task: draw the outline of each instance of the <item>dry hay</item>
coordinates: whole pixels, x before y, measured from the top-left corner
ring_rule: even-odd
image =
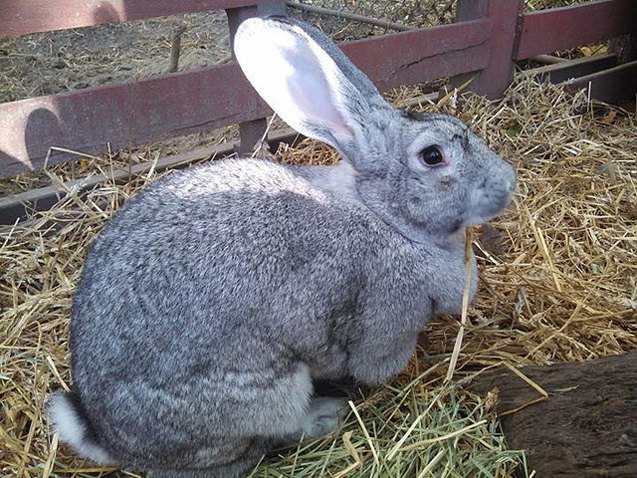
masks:
[[[481,98],[449,96],[439,108],[462,117],[518,167],[519,184],[513,206],[489,228],[482,228],[476,246],[482,278],[478,297],[469,311],[469,322],[453,385],[443,381],[459,325],[456,317],[434,318],[420,339],[418,351],[407,370],[384,388],[357,394],[353,412],[335,437],[303,444],[260,468],[253,476],[336,476],[340,477],[431,476],[511,476],[513,468],[524,459],[519,452],[507,451],[492,410],[494,397],[478,398],[461,387],[484,367],[588,360],[637,348],[637,211],[635,114],[589,103],[583,94],[571,99],[557,86],[535,84],[526,79],[511,87],[503,101],[492,104]],[[4,230],[0,236],[0,404],[0,469],[3,475],[79,477],[137,475],[96,468],[75,458],[48,433],[42,406],[46,393],[69,384],[67,337],[69,309],[87,245],[111,215],[127,199],[157,177],[153,172],[123,185],[105,184],[82,197],[72,194],[25,225]],[[296,148],[283,148],[279,153],[285,162],[324,164],[336,161],[334,153],[324,146],[307,140]],[[404,91],[392,96],[396,102],[407,99]],[[108,159],[101,168],[108,170]]]

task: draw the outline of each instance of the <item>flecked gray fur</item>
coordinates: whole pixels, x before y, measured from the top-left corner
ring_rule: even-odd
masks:
[[[493,218],[509,203],[515,181],[513,169],[493,152],[459,120],[439,114],[416,116],[392,109],[381,98],[369,80],[342,55],[337,58],[343,86],[348,92],[347,119],[355,138],[336,145],[346,159],[337,167],[295,167],[254,159],[224,160],[174,173],[143,190],[117,213],[91,246],[74,302],[71,323],[71,341],[74,396],[57,394],[57,400],[69,400],[84,426],[84,439],[104,450],[116,463],[166,476],[242,476],[278,441],[303,430],[303,420],[312,408],[312,381],[353,379],[364,384],[380,384],[403,369],[413,353],[417,337],[432,314],[460,312],[464,281],[464,226]],[[273,18],[259,21],[271,28],[303,30],[334,57],[337,51],[323,34],[297,21]],[[434,143],[440,147],[450,164],[433,168],[423,163],[418,152]],[[473,293],[477,278],[474,264]]]

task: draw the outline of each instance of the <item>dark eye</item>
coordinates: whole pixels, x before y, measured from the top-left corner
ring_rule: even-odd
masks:
[[[432,166],[437,165],[443,162],[444,158],[442,153],[440,149],[437,145],[432,145],[422,150],[421,154],[423,161],[427,164]]]

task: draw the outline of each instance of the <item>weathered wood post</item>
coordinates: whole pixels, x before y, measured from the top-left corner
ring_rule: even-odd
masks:
[[[283,1],[274,1],[251,6],[226,9],[230,34],[230,43],[233,59],[236,60],[233,47],[234,41],[234,36],[241,22],[250,17],[272,15],[284,15],[286,11],[286,3]],[[235,149],[238,154],[243,155],[251,153],[255,145],[263,136],[267,127],[267,122],[265,118],[261,118],[255,120],[244,122],[239,125],[240,139],[239,143]]]
[[[487,18],[491,24],[491,34],[490,38],[491,52],[488,64],[483,70],[459,77],[454,81],[458,85],[464,83],[469,77],[475,76],[468,89],[492,99],[500,98],[511,82],[514,69],[514,56],[517,40],[519,18],[524,8],[524,0],[458,0],[455,22],[461,22]]]

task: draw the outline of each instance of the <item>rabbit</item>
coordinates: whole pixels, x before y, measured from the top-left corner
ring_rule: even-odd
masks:
[[[343,413],[343,398],[314,395],[315,382],[349,380],[371,386],[383,383],[405,368],[416,347],[417,336],[432,315],[460,312],[465,279],[464,249],[465,227],[493,219],[510,204],[515,185],[515,171],[457,118],[439,114],[415,114],[390,107],[370,80],[317,28],[285,16],[246,19],[237,30],[234,48],[239,65],[260,96],[294,129],[335,147],[343,159],[336,166],[293,166],[257,159],[227,159],[176,172],[147,187],[118,211],[91,245],[72,306],[70,340],[73,391],[49,396],[48,409],[52,427],[75,452],[98,463],[132,467],[159,477],[244,477],[273,447],[333,432]],[[474,261],[471,294],[476,294],[477,271]]]

